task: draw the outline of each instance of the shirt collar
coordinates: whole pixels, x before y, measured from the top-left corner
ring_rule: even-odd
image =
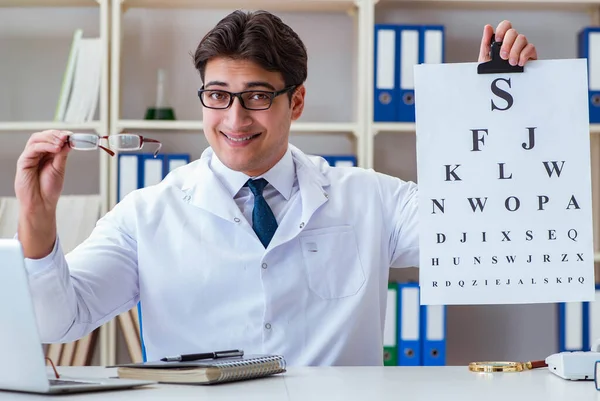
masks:
[[[250,178],[265,178],[287,201],[291,196],[296,173],[294,162],[289,146],[284,155],[272,168],[260,176],[256,177],[251,177],[241,172],[235,171],[224,165],[214,152],[212,156],[210,166],[214,173],[224,185],[233,198]]]

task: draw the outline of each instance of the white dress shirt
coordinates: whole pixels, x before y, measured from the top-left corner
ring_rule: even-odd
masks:
[[[383,337],[389,267],[418,266],[418,221],[416,184],[361,168],[331,168],[323,158],[308,156],[290,144],[289,151],[279,164],[263,176],[273,182],[269,201],[281,196],[273,205],[279,226],[266,250],[249,224],[250,198],[240,189],[248,176],[224,170],[209,147],[198,160],[171,172],[160,184],[132,192],[100,220],[89,238],[65,257],[58,241],[52,254],[43,259],[26,261],[40,333],[44,342],[63,342],[78,339],[141,302],[144,337],[148,360],[155,360],[168,355],[238,348],[249,354],[282,354],[290,365],[382,365]],[[295,173],[294,184],[290,186],[292,169]]]
[[[244,186],[248,179],[256,179],[263,178],[267,180],[269,184],[264,188],[263,196],[273,212],[277,222],[279,224],[292,203],[291,199],[298,195],[298,182],[296,176],[295,167],[291,153],[291,149],[288,149],[280,161],[268,171],[261,176],[251,177],[239,172],[230,169],[223,164],[217,157],[213,157],[210,163],[210,168],[218,178],[224,185],[231,196],[233,198],[250,225],[252,225],[252,214],[254,203],[254,196],[249,188]]]

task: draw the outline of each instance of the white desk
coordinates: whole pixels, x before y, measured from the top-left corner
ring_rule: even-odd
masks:
[[[571,401],[600,400],[600,391],[596,391],[593,381],[579,382],[566,381],[543,369],[517,373],[503,373],[485,374],[469,372],[465,367],[310,367],[306,368],[290,368],[284,374],[262,379],[208,386],[186,385],[154,385],[136,389],[57,396],[47,396],[54,400],[169,400],[220,401],[224,400],[237,401],[317,401],[321,400],[332,401],[435,401],[439,400],[482,401],[550,400]],[[115,375],[116,370],[99,367],[63,367],[58,370],[66,376],[106,377]],[[42,396],[22,393],[0,392],[0,400],[40,400]]]

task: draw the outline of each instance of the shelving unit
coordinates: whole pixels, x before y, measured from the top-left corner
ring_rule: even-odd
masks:
[[[400,123],[388,122],[390,123],[382,122],[377,122],[372,124],[372,134],[376,135],[383,132],[406,133],[410,133],[414,134],[416,132],[416,128],[415,123]]]
[[[369,0],[219,0],[113,0],[111,14],[111,65],[110,134],[114,135],[124,131],[131,132],[136,130],[167,133],[176,133],[203,134],[203,125],[201,119],[188,120],[160,121],[124,118],[122,111],[122,95],[121,90],[126,84],[126,78],[122,72],[122,43],[124,39],[124,14],[133,8],[150,9],[170,9],[223,10],[223,17],[229,11],[237,8],[250,9],[264,9],[277,12],[330,13],[351,17],[354,23],[356,35],[355,44],[355,58],[356,82],[351,83],[356,89],[352,107],[355,111],[351,122],[301,120],[292,123],[291,134],[310,135],[317,137],[321,134],[346,135],[352,138],[359,153],[365,148],[365,132],[368,116],[364,102],[367,89],[366,79],[370,47],[368,43],[368,37],[363,34],[371,30],[373,6]],[[111,162],[110,171],[110,205],[116,204],[117,161],[115,157]],[[114,355],[116,336],[113,328],[108,346],[110,354]],[[205,32],[197,32],[199,40]],[[363,154],[358,154],[358,158],[363,161]]]
[[[184,120],[166,121],[154,120],[119,120],[117,124],[116,130],[120,132],[127,130],[150,130],[173,131],[182,131],[199,132],[203,130],[203,125],[202,121]],[[351,133],[358,137],[358,130],[355,123],[313,123],[293,122],[291,129],[291,133]]]
[[[237,8],[254,9],[265,9],[286,12],[343,12],[354,16],[365,2],[361,0],[261,0],[200,0],[113,0],[112,17],[112,37],[117,39],[113,40],[111,52],[113,56],[111,68],[112,77],[111,122],[111,135],[127,130],[136,130],[185,131],[196,133],[203,131],[202,121],[187,120],[165,121],[129,120],[120,118],[120,103],[119,88],[121,80],[120,68],[122,23],[122,14],[131,8],[152,8],[173,9],[180,8],[203,9],[220,9],[224,10]],[[358,138],[362,128],[359,118],[356,122],[341,123],[319,122],[294,122],[291,129],[292,133],[331,133],[350,134]],[[356,105],[358,110],[362,109],[361,105]],[[113,196],[111,203],[117,201]]]
[[[330,12],[351,11],[355,6],[355,0],[285,0],[281,1],[277,0],[249,0],[245,1],[233,0],[204,0],[200,1],[194,0],[117,0],[126,8],[134,7],[143,8],[193,8],[216,9],[233,9],[242,7],[246,9],[264,9],[282,11],[307,11]]]
[[[594,0],[507,0],[378,0],[375,5],[376,11],[375,23],[404,23],[442,24],[446,26],[446,62],[476,62],[479,51],[480,33],[484,25],[489,23],[494,27],[504,19],[511,20],[518,31],[525,34],[538,47],[538,54],[541,59],[577,58],[577,32],[585,26],[600,25],[600,1]],[[556,352],[557,336],[557,317],[555,305],[549,304],[534,305],[513,305],[448,307],[447,356],[453,363],[465,363],[465,354],[470,354],[469,358],[487,358],[491,355],[505,354],[534,356],[548,351]],[[594,261],[600,262],[600,218],[600,135],[600,124],[591,124],[589,129],[591,142],[592,202],[594,213]],[[389,149],[390,143],[411,143],[415,138],[416,124],[373,122],[368,131],[372,141],[376,141],[380,152],[384,142]],[[399,149],[396,163],[415,164],[416,150],[411,149],[402,153]],[[369,86],[369,104],[373,104],[373,87]],[[396,277],[406,278],[407,272],[395,271]],[[520,326],[521,322],[527,322],[516,334],[513,329]],[[481,21],[476,30],[472,25],[473,20]],[[466,38],[465,31],[476,37]],[[378,162],[375,167],[380,168],[384,163]],[[475,325],[476,330],[465,330]],[[373,82],[373,76],[369,75],[369,82]]]
[[[103,135],[108,132],[108,39],[109,32],[108,28],[109,7],[108,0],[0,0],[0,8],[5,7],[46,7],[95,7],[99,8],[99,28],[103,51],[102,58],[106,64],[102,71],[100,96],[98,105],[99,109],[99,119],[95,121],[75,124],[71,123],[52,121],[0,121],[0,132],[21,131],[35,131],[49,129],[72,130],[88,130],[96,132]],[[48,105],[48,107],[55,107],[55,105]],[[105,169],[102,165],[101,170]]]
[[[0,7],[75,7],[88,6],[92,7],[98,6],[101,0],[2,0],[0,3]]]
[[[101,41],[103,42],[103,51],[102,58],[105,64],[101,76],[98,120],[80,123],[72,123],[56,121],[0,121],[0,132],[13,132],[22,131],[30,133],[51,129],[74,131],[92,131],[105,136],[108,132],[108,54],[109,28],[108,24],[109,10],[109,5],[108,0],[0,0],[0,8],[17,7],[28,7],[32,8],[39,7],[49,8],[56,7],[97,7],[99,10],[99,29]],[[106,166],[106,160],[105,158],[100,166],[101,173],[107,171]],[[108,188],[106,185],[103,189],[104,194],[108,192]],[[53,109],[56,104],[48,105],[48,109]]]
[[[100,86],[100,94],[98,102],[98,120],[80,123],[71,123],[56,121],[0,121],[0,132],[18,135],[31,135],[32,133],[50,129],[93,132],[103,136],[108,134],[109,130],[108,107],[108,58],[109,28],[109,0],[0,0],[0,9],[4,7],[53,8],[93,7],[98,9],[98,24],[99,36],[102,43],[102,59],[103,65]],[[108,203],[109,184],[108,179],[108,155],[102,154],[99,159],[98,171],[100,186],[99,191],[102,198],[101,214],[105,214],[109,210]],[[100,332],[100,364],[106,364],[110,359],[110,354],[106,346],[109,337],[106,329],[102,328]],[[56,103],[48,105],[48,109],[52,110],[56,107]],[[40,67],[40,74],[43,74],[43,67]],[[75,22],[73,28],[77,27]],[[58,92],[55,97],[58,98]]]
[[[372,11],[371,2],[363,0],[252,0],[248,1],[228,0],[224,1],[208,0],[197,1],[189,0],[113,0],[112,15],[112,44],[111,53],[112,57],[111,68],[111,134],[116,134],[123,131],[146,130],[169,132],[180,131],[192,133],[203,133],[202,120],[154,121],[125,119],[121,117],[121,101],[120,88],[123,84],[121,72],[121,41],[123,33],[122,22],[124,13],[131,8],[149,8],[174,9],[179,8],[232,10],[236,8],[253,9],[266,9],[275,11],[290,12],[345,13],[355,17],[357,36],[357,80],[362,83],[357,86],[357,99],[363,99],[365,86],[364,77],[366,53],[369,49],[360,33],[372,26],[371,21],[364,18],[364,14]],[[356,147],[360,152],[364,147],[364,129],[366,122],[364,102],[359,100],[354,105],[356,112],[356,119],[352,122],[321,122],[299,121],[292,124],[291,133],[306,134],[341,134],[350,135],[356,139]],[[116,184],[116,161],[112,161],[110,177],[113,189]],[[116,194],[113,190],[109,204],[116,204]]]
[[[0,132],[23,131],[34,132],[53,129],[57,130],[80,131],[78,130],[94,131],[99,134],[107,131],[105,129],[101,121],[96,121],[80,123],[69,123],[53,121],[47,122],[42,121],[38,122],[25,121],[23,122],[0,122]]]
[[[509,10],[522,10],[526,9],[539,10],[560,10],[583,11],[596,11],[600,2],[596,0],[575,0],[571,1],[567,0],[378,0],[379,5],[390,5],[406,7],[412,7],[436,9],[473,9],[488,10],[492,9]]]

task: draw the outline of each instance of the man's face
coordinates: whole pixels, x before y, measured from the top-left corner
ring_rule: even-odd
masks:
[[[304,103],[305,88],[301,86],[294,91],[291,104],[287,93],[275,97],[270,108],[266,110],[246,110],[240,103],[240,99],[236,97],[229,109],[219,110],[203,107],[203,120],[205,136],[218,158],[228,167],[236,171],[240,171],[250,176],[257,176],[269,170],[283,157],[287,149],[291,122],[301,115]],[[244,60],[235,60],[223,57],[209,60],[205,70],[204,89],[223,90],[231,92],[239,92],[248,90],[277,91],[285,87],[281,73],[267,71],[252,61]]]

